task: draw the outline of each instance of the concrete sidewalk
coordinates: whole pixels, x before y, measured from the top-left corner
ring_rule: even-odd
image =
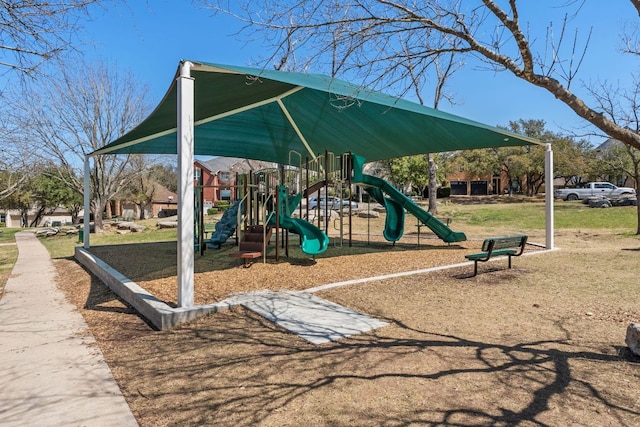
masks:
[[[138,425],[112,376],[111,372],[93,338],[89,335],[87,326],[81,315],[66,300],[55,284],[55,271],[47,251],[32,232],[21,232],[16,235],[19,255],[0,303],[0,426],[116,426],[121,427]]]

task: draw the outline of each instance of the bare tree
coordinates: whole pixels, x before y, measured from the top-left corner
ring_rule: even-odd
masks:
[[[90,6],[102,2],[101,0],[31,1],[15,0],[2,0],[0,4],[0,67],[26,74],[33,74],[42,63],[61,56],[73,49],[75,36],[81,27],[80,23],[82,18],[88,18]]]
[[[594,99],[603,114],[618,125],[640,135],[640,81],[636,75],[633,86],[629,88],[624,88],[605,82],[601,82],[589,88]],[[640,150],[633,145],[625,144],[622,150],[612,150],[608,153],[603,153],[605,162],[614,168],[618,169],[633,179],[635,188],[639,189],[640,179]],[[638,206],[638,219],[637,234],[640,234],[640,206]]]
[[[291,37],[306,41],[295,46],[307,52],[308,61],[313,61],[317,69],[340,57],[342,73],[364,78],[371,84],[399,85],[399,90],[408,90],[408,68],[403,65],[407,60],[427,62],[436,55],[452,51],[471,55],[482,60],[487,67],[495,71],[506,71],[549,92],[570,107],[578,115],[606,134],[636,148],[640,148],[640,134],[619,125],[573,92],[572,85],[580,68],[591,35],[588,31],[581,49],[577,31],[573,39],[569,35],[569,14],[565,15],[559,31],[555,32],[551,23],[546,29],[546,43],[536,43],[542,50],[534,51],[532,42],[528,39],[529,23],[521,20],[518,0],[509,0],[503,9],[495,0],[480,0],[473,2],[442,0],[415,2],[411,0],[364,0],[348,2],[341,0],[313,0],[302,2],[255,0],[240,2],[242,6],[234,10],[223,7],[229,3],[202,0],[209,6],[232,14],[248,23],[250,29],[267,34],[263,39],[273,44],[275,54],[287,45],[286,40]],[[564,4],[570,14],[577,13],[585,0],[570,0]],[[637,54],[638,43],[631,37],[627,37],[628,50]],[[630,0],[633,7],[640,13],[640,1]],[[396,58],[390,65],[389,58]]]
[[[30,174],[36,166],[35,163],[36,159],[32,154],[38,151],[38,147],[31,144],[16,137],[18,129],[15,128],[13,124],[3,119],[0,124],[0,201],[11,196],[16,191],[28,180]],[[9,111],[6,105],[0,103],[0,116],[4,118],[9,117]]]
[[[158,184],[153,175],[154,168],[149,163],[144,155],[138,155],[132,157],[131,167],[136,171],[140,171],[123,190],[124,191],[122,197],[123,201],[129,201],[135,204],[138,208],[138,219],[142,220],[146,218],[146,210],[151,204],[157,192]]]
[[[149,110],[146,100],[146,88],[138,83],[130,73],[121,74],[105,65],[88,66],[79,64],[77,68],[65,67],[60,73],[60,78],[33,82],[29,87],[29,93],[15,93],[10,96],[12,114],[9,118],[21,132],[16,137],[33,145],[43,147],[45,155],[56,162],[60,171],[59,179],[79,193],[83,193],[82,169],[86,155],[114,140],[131,129],[145,118]],[[130,156],[95,156],[91,171],[91,209],[94,214],[96,231],[102,231],[102,214],[108,201],[121,191],[140,170],[131,167]]]
[[[321,69],[334,62],[342,63],[342,74],[374,87],[394,88],[398,94],[404,94],[410,85],[409,67],[402,66],[406,61],[427,63],[436,55],[453,51],[481,61],[485,68],[495,72],[506,72],[551,94],[569,107],[581,118],[600,132],[636,149],[640,149],[640,132],[603,110],[593,91],[585,91],[577,80],[590,40],[592,29],[569,28],[572,20],[586,4],[586,0],[569,0],[562,5],[566,12],[559,26],[546,22],[531,23],[521,16],[523,0],[482,0],[470,1],[436,0],[425,2],[409,0],[311,0],[300,2],[265,0],[246,0],[230,9],[228,1],[201,0],[216,10],[232,14],[247,23],[247,29],[265,35],[262,40],[273,45],[274,55],[285,46],[289,37],[304,41],[295,46],[307,55],[306,61]],[[640,56],[640,43],[636,33],[622,37],[623,51]],[[628,8],[640,15],[640,0],[629,0]]]

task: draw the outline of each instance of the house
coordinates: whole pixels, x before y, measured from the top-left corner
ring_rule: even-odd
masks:
[[[275,168],[275,164],[268,162],[237,158],[221,157],[216,157],[210,160],[206,161],[195,160],[194,165],[194,177],[197,186],[201,183],[203,190],[204,207],[211,207],[218,201],[224,200],[233,201],[236,199],[235,185],[238,174],[245,174],[251,172],[255,172],[269,168]]]
[[[37,213],[37,209],[30,209],[24,213],[18,209],[9,209],[0,213],[0,222],[3,222],[6,227],[11,228],[29,227],[36,218]],[[70,212],[64,207],[60,206],[50,211],[45,212],[40,218],[37,224],[34,225],[37,227],[46,227],[66,225],[72,225],[72,217]],[[82,217],[85,211],[80,210],[79,216]]]
[[[115,206],[112,210],[116,216],[127,219],[154,218],[160,218],[177,215],[177,210],[178,198],[177,193],[171,191],[164,186],[158,183],[154,183],[153,189],[150,195],[151,201],[143,204],[130,201],[115,201],[111,203]],[[141,216],[141,209],[144,209],[144,214]]]
[[[451,195],[493,195],[502,194],[508,192],[508,179],[504,174],[494,175],[479,176],[466,171],[462,163],[451,173],[447,174],[446,178],[449,183],[451,190]],[[517,192],[520,183],[516,182],[514,186]]]

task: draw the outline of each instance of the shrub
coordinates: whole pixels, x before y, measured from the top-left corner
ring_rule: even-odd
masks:
[[[213,215],[218,213],[218,208],[208,208],[207,210],[207,214],[209,215]]]
[[[449,187],[439,187],[437,191],[437,198],[446,198],[451,196],[451,188]]]
[[[230,201],[224,200],[219,200],[221,201],[217,201],[214,203],[214,207],[218,209],[219,211],[223,211],[230,208],[231,204]]]

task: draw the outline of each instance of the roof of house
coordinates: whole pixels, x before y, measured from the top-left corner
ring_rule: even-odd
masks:
[[[171,191],[167,188],[159,183],[155,183],[155,185],[152,202],[159,203],[166,203],[171,200],[177,203],[178,198],[176,193]]]
[[[620,141],[613,138],[609,138],[595,149],[602,152],[608,151],[616,147],[620,147],[623,143]]]
[[[251,171],[256,171],[268,168],[276,167],[274,163],[233,157],[217,157],[204,162],[198,161],[201,165],[205,166],[208,170],[215,174],[221,171],[227,171],[231,172],[244,173]]]

